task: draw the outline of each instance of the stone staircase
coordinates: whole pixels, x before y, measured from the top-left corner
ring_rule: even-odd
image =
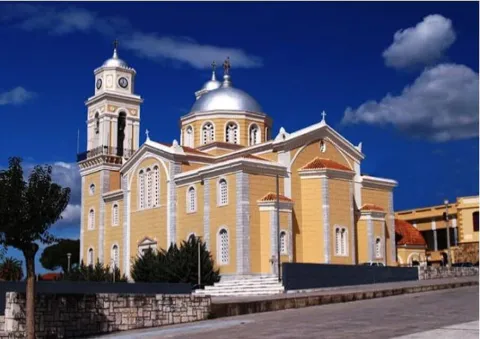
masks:
[[[197,295],[226,296],[239,296],[262,295],[268,295],[284,293],[284,286],[279,282],[277,277],[269,275],[270,276],[243,276],[231,278],[226,277],[222,277],[220,281],[211,286],[205,286],[205,289],[199,289],[194,292]]]

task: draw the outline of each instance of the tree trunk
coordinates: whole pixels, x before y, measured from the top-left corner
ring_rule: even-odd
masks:
[[[26,263],[26,271],[27,275],[26,284],[26,339],[35,339],[35,280],[36,276],[35,271],[35,255],[38,249],[38,244],[33,244],[31,248],[23,250],[24,255]]]

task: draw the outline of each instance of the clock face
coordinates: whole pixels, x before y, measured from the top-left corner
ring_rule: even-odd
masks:
[[[123,88],[126,88],[128,85],[128,81],[125,77],[121,77],[118,81],[119,86]]]
[[[100,78],[98,78],[96,82],[96,88],[99,89],[101,88],[102,84],[102,79]]]

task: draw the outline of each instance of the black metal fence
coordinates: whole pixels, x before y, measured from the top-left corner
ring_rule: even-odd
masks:
[[[351,265],[318,264],[298,263],[284,263],[282,269],[282,276],[283,284],[286,290],[308,289],[356,285],[418,280],[418,269],[415,267],[381,267],[373,266]]]
[[[105,293],[128,294],[189,294],[193,291],[191,285],[186,283],[113,283],[91,282],[80,282],[58,281],[54,282],[48,281],[40,281],[35,284],[36,294],[88,294]],[[26,282],[0,282],[0,315],[4,315],[6,298],[6,292],[16,292],[25,293]]]

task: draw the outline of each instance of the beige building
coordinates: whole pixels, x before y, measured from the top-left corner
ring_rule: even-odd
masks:
[[[452,263],[459,262],[467,262],[476,263],[479,259],[479,196],[458,197],[455,202],[448,204],[448,218],[450,233],[450,239]],[[427,244],[427,256],[430,262],[435,263],[448,262],[447,239],[446,222],[444,216],[446,209],[446,204],[408,210],[398,211],[395,213],[395,217],[402,220],[407,221],[411,224],[419,231],[425,239]]]
[[[136,72],[118,57],[115,48],[114,55],[95,71],[95,93],[86,101],[88,139],[86,152],[78,155],[82,185],[81,258],[89,265],[96,260],[115,265],[129,276],[132,259],[148,248],[166,248],[173,243],[179,243],[192,234],[199,236],[206,242],[222,275],[276,274],[278,250],[282,262],[357,264],[366,261],[379,261],[389,265],[396,265],[395,233],[393,203],[393,189],[397,184],[394,180],[362,175],[361,167],[364,156],[361,145],[355,146],[326,123],[324,113],[320,122],[297,131],[288,132],[282,127],[273,138],[272,119],[251,96],[233,85],[228,58],[224,65],[224,81],[218,81],[213,68],[212,77],[195,95],[196,99],[189,113],[180,118],[180,142],[164,143],[151,140],[147,130],[146,141],[140,144],[141,97],[134,92]],[[277,226],[276,197],[277,175],[279,184],[279,230]]]

